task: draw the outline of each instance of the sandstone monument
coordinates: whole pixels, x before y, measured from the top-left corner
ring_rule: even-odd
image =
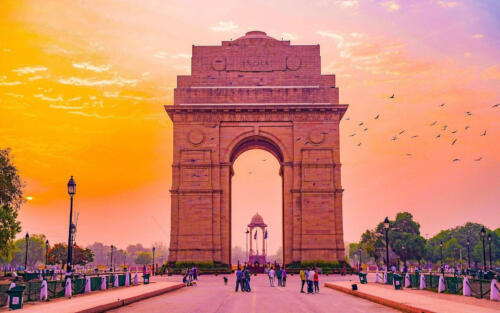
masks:
[[[178,77],[174,95],[174,104],[165,106],[174,128],[171,200],[171,234],[169,262],[192,261],[230,265],[231,237],[231,183],[233,161],[242,153],[251,149],[263,149],[274,155],[280,163],[283,188],[283,254],[285,264],[311,260],[324,260],[331,261],[344,259],[341,173],[339,137],[339,123],[348,107],[339,103],[339,91],[335,84],[335,75],[321,75],[320,45],[291,45],[289,41],[277,40],[260,31],[252,31],[235,40],[225,41],[219,46],[193,46],[191,75]]]

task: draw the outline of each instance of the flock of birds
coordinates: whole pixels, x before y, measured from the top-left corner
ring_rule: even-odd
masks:
[[[368,128],[365,122],[362,121],[357,124],[359,128],[359,132],[363,132],[363,133],[368,131]],[[446,132],[449,128],[447,124],[444,124],[440,130],[440,132],[434,137],[437,139],[441,138],[442,132]],[[399,137],[406,133],[406,131],[404,128],[391,138],[392,141],[397,141]],[[483,130],[479,135],[479,136],[483,137],[487,135],[487,130]],[[438,121],[434,121],[428,125],[431,127],[437,126]],[[499,108],[500,106],[500,102],[491,106],[492,109]],[[454,138],[451,143],[452,146],[456,144],[459,138]],[[466,116],[469,117],[473,115],[471,111],[465,111]],[[449,132],[452,134],[457,134],[459,129],[455,129]],[[482,156],[480,157],[473,160],[477,162],[484,160]],[[375,120],[379,120],[381,114],[377,114],[373,119]],[[456,162],[460,161],[460,158],[453,158],[451,162]],[[350,133],[349,137],[354,137],[359,133],[355,132],[351,134]],[[466,131],[470,129],[470,125],[465,125],[464,130]],[[419,137],[419,135],[413,135],[409,138],[414,139]],[[395,99],[395,95],[393,93],[388,99]],[[441,107],[445,107],[447,104],[443,103],[438,106]],[[406,153],[406,156],[410,157],[414,154],[410,153]],[[361,146],[363,142],[359,142],[356,146]],[[351,119],[347,116],[346,119],[348,121]]]

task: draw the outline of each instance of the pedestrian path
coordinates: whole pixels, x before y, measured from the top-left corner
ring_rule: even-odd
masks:
[[[370,300],[371,301],[386,305],[400,305],[402,309],[404,307],[412,308],[416,308],[420,312],[451,313],[496,313],[500,312],[500,303],[484,299],[476,299],[459,295],[443,294],[439,294],[428,291],[415,290],[409,289],[395,290],[393,286],[376,284],[375,283],[361,284],[356,280],[358,291],[352,291],[352,284],[355,282],[343,281],[325,283],[325,286]]]
[[[29,302],[24,305],[23,309],[18,312],[25,313],[54,313],[97,312],[101,312],[144,299],[184,287],[184,284],[176,282],[157,281],[159,282],[153,282],[147,285],[141,285],[128,287],[124,287],[103,291],[95,291],[89,294],[77,295],[70,299],[62,298],[53,299],[48,302]]]

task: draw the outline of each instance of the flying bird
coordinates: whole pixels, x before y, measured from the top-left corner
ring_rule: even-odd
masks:
[[[430,126],[434,126],[437,122],[438,121],[434,121],[434,122],[430,124]]]
[[[441,134],[439,134],[435,137],[438,138],[442,137],[441,136]]]
[[[357,146],[361,146],[363,144],[361,142],[357,144]]]
[[[444,125],[443,127],[443,131],[446,131],[447,127],[447,125]]]
[[[393,99],[394,99],[395,95],[393,94],[388,98]]]
[[[366,129],[362,130],[366,132],[368,129],[369,128],[364,128]]]
[[[296,140],[297,142],[301,140],[301,137],[298,137]]]
[[[470,127],[471,126],[465,126],[465,130],[468,130]]]
[[[454,139],[451,145],[454,145],[457,141],[457,139]]]
[[[469,116],[470,116],[473,114],[469,111],[464,112]]]
[[[451,161],[455,162],[460,161],[460,159],[458,158],[456,158]]]
[[[450,133],[454,133],[453,134],[457,133],[457,130],[455,130]]]
[[[479,136],[486,136],[487,131],[486,130]]]
[[[392,136],[392,141],[396,141],[397,139],[397,137],[395,135],[393,138]]]
[[[361,122],[357,125],[360,126],[365,125],[363,124],[365,123]]]
[[[379,118],[379,114],[377,114],[374,119],[377,120]]]
[[[444,107],[445,105],[445,103],[443,103],[439,105],[441,106],[439,107]]]
[[[406,156],[412,156],[412,154],[410,153],[406,153]]]
[[[483,157],[482,156],[477,159],[474,159],[474,161],[479,162],[477,161],[481,161]]]
[[[498,103],[494,105],[493,104],[492,108],[495,108],[500,106],[500,103]]]
[[[264,162],[265,162],[268,160],[266,159],[261,160]]]
[[[212,136],[210,140],[214,140],[214,136],[213,138]]]
[[[415,135],[411,136],[411,138],[417,138],[418,136],[419,135]]]
[[[399,132],[399,135],[401,135],[406,131],[404,130],[403,130]]]
[[[350,120],[349,116],[348,118],[347,116],[346,120]]]
[[[349,136],[352,137],[356,135],[356,133],[354,133]]]

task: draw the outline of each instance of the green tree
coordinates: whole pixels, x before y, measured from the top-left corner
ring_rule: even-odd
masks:
[[[151,264],[152,260],[152,253],[150,252],[141,251],[143,252],[138,252],[134,260],[136,264],[144,265],[149,264]]]
[[[20,223],[17,220],[18,214],[18,210],[23,202],[23,198],[22,189],[23,185],[17,169],[11,160],[10,153],[10,149],[0,149],[0,257],[4,263],[8,263],[11,259],[13,255],[13,251],[14,247],[13,242],[17,233],[21,231]]]
[[[59,264],[66,265],[67,261],[67,252],[68,246],[64,243],[58,243],[53,246],[49,251],[48,258],[48,264]],[[88,248],[84,249],[76,245],[73,248],[73,264],[84,265],[93,261],[94,255],[93,251]]]
[[[33,234],[29,236],[28,247],[28,256],[27,263],[28,267],[34,268],[38,265],[44,264],[45,260],[45,243],[46,239],[45,235],[41,234]],[[21,238],[14,242],[14,252],[13,257],[10,263],[14,265],[24,265],[26,246],[26,242],[25,238]]]

